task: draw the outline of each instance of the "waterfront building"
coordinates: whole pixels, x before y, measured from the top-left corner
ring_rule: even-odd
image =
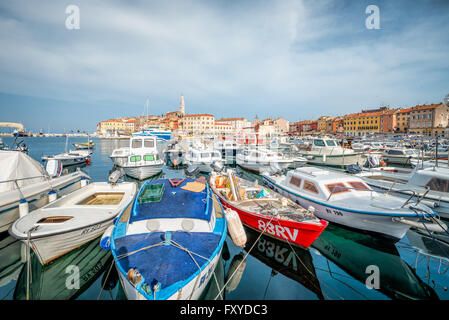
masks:
[[[231,126],[231,128],[235,131],[241,131],[242,129],[243,128],[251,126],[251,121],[250,121],[245,118],[221,118],[223,119],[219,119],[218,122],[223,123],[225,123]]]
[[[449,107],[448,107],[441,103],[442,104],[419,105],[411,108],[410,115],[410,122],[409,131],[410,133],[426,135],[427,136],[434,136],[437,134],[441,135],[445,133],[449,123]]]
[[[210,114],[189,114],[191,115],[186,115],[181,119],[179,121],[179,126],[185,133],[190,134],[201,134],[213,131],[215,126],[215,119],[214,115]]]

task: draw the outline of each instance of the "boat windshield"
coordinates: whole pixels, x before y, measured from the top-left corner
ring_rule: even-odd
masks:
[[[416,155],[419,153],[415,150],[405,150],[405,154],[410,155]]]
[[[147,148],[153,148],[154,146],[154,140],[147,139],[145,140],[144,141],[144,147]]]
[[[324,148],[325,144],[323,140],[315,139],[313,143],[314,143],[315,146],[323,146]]]
[[[141,148],[142,146],[142,140],[140,139],[134,139],[132,142],[132,148]]]
[[[445,179],[437,178],[433,178],[427,183],[426,187],[429,187],[431,191],[432,190],[442,192],[449,192],[449,180]]]
[[[327,147],[328,146],[336,146],[335,142],[332,140],[326,140]]]
[[[208,153],[201,153],[201,158],[206,158],[210,156],[210,154]]]

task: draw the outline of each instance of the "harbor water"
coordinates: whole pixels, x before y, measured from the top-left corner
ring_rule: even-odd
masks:
[[[394,242],[330,224],[307,251],[246,228],[248,241],[244,249],[235,246],[228,236],[220,262],[202,299],[233,299],[274,300],[278,299],[307,300],[325,299],[330,300],[439,299],[449,299],[449,237],[434,237],[410,230],[402,240]],[[126,298],[119,282],[110,252],[102,249],[97,239],[42,267],[36,257],[31,256],[30,266],[31,274],[29,294],[31,299],[58,299],[121,300]],[[27,275],[26,246],[5,233],[0,234],[0,298],[6,300],[26,298],[28,279]],[[91,177],[92,181],[106,181],[114,166],[109,156],[113,150],[127,144],[128,140],[103,140],[91,138],[96,145],[89,164],[79,168]],[[29,137],[23,138],[28,147],[30,156],[40,162],[42,155],[50,155],[65,152],[66,137]],[[170,178],[183,177],[184,171],[164,167],[162,175],[157,176]],[[258,179],[257,175],[238,169],[237,173],[251,180]],[[68,140],[68,146],[73,149],[72,142],[87,142],[87,138],[73,137]],[[70,277],[74,265],[79,273],[79,282],[73,282]],[[8,145],[13,145],[13,138],[7,137],[2,140]],[[373,281],[372,275],[378,271],[378,281]],[[127,180],[143,183],[126,177]]]

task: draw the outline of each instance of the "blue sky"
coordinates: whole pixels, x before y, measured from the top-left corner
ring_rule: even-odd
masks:
[[[100,1],[15,1],[0,1],[0,121],[22,122],[28,130],[61,131],[77,129],[93,131],[99,121],[112,117],[140,115],[144,112],[146,97],[150,97],[150,113],[159,115],[177,108],[180,94],[184,93],[187,113],[213,113],[217,118],[243,116],[252,120],[256,114],[261,118],[281,116],[291,121],[315,119],[321,115],[339,115],[382,106],[401,107],[440,102],[449,91],[449,0],[398,1],[372,0],[368,1],[288,0],[278,1],[238,0]],[[380,8],[380,30],[368,30],[365,26],[365,8],[372,3]],[[80,30],[67,30],[65,8],[72,3],[80,8]]]

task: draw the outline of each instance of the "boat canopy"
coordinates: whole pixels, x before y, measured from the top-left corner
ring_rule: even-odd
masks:
[[[21,187],[39,182],[44,181],[47,174],[45,170],[40,163],[33,159],[31,157],[24,153],[16,151],[0,151],[0,173],[0,192],[4,192],[16,189],[17,185],[14,181],[16,180],[19,187]]]

